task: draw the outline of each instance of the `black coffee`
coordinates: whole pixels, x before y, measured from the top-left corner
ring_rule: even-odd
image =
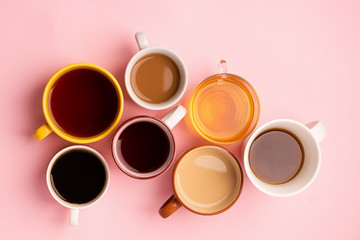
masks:
[[[114,86],[105,75],[97,71],[90,69],[77,69],[66,73],[57,80],[51,91],[49,99],[49,106],[52,117],[56,124],[65,132],[74,136],[81,137],[91,137],[102,133],[112,124],[117,115],[119,103],[120,104],[117,92]]]
[[[169,138],[165,131],[159,126],[151,122],[143,121],[139,122],[136,122],[126,128],[120,135],[118,142],[118,151],[121,159],[123,159],[127,167],[133,171],[143,173],[151,172],[161,167],[165,163],[169,156],[170,146]]]
[[[85,150],[71,150],[58,158],[53,166],[51,170],[51,182],[54,189],[58,196],[66,202],[81,204],[89,202],[97,197],[103,189],[106,182],[106,173],[104,165],[97,156]]]
[[[297,137],[290,132],[278,129],[271,129],[258,136],[251,145],[249,153],[249,160],[251,169],[257,177],[265,182],[272,184],[279,184],[287,182],[296,176],[301,169],[302,168],[304,156],[303,147]]]

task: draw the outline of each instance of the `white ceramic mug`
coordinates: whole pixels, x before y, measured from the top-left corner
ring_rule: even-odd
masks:
[[[148,42],[144,33],[139,31],[135,36],[140,51],[135,54],[131,59],[128,64],[125,73],[125,84],[128,94],[132,98],[134,102],[143,107],[152,110],[159,110],[168,108],[172,106],[178,102],[183,95],[186,89],[188,80],[188,75],[187,70],[185,64],[178,54],[166,48],[160,47],[149,47]],[[180,73],[180,83],[177,91],[171,98],[164,102],[155,104],[144,101],[136,95],[132,87],[130,78],[132,70],[137,61],[143,57],[149,54],[159,53],[165,55],[174,61],[178,68]]]
[[[53,157],[48,166],[46,176],[46,180],[48,188],[50,192],[54,199],[62,205],[70,209],[70,224],[74,226],[78,225],[78,220],[79,210],[85,208],[89,207],[98,202],[105,193],[108,187],[110,178],[110,173],[109,168],[103,156],[95,150],[91,148],[86,146],[76,145],[77,146],[72,146],[65,148],[60,151]],[[62,199],[56,192],[51,182],[51,171],[53,166],[60,156],[72,150],[80,150],[89,152],[94,155],[100,160],[104,167],[105,171],[105,175],[106,177],[104,185],[101,192],[94,199],[89,202],[81,204],[76,204],[68,202]]]
[[[258,128],[248,139],[245,146],[244,155],[244,164],[245,170],[250,180],[257,188],[263,192],[273,196],[283,197],[297,194],[306,189],[314,180],[318,174],[321,162],[321,152],[319,143],[326,137],[326,130],[323,124],[319,121],[315,121],[305,125],[293,120],[285,119],[279,119],[267,123]],[[298,174],[294,178],[287,182],[275,185],[267,183],[261,180],[255,175],[250,166],[249,159],[249,153],[251,145],[258,136],[270,129],[283,129],[295,135],[302,144],[304,153],[304,160],[303,165]]]
[[[114,160],[120,169],[126,174],[132,177],[139,179],[147,179],[155,177],[165,172],[171,165],[173,161],[175,153],[175,143],[173,135],[171,129],[175,127],[184,117],[186,113],[186,109],[180,105],[173,109],[160,120],[149,116],[137,116],[130,119],[126,121],[120,126],[115,135],[113,140],[112,149]],[[118,142],[121,135],[123,131],[133,124],[139,122],[148,122],[158,126],[163,130],[167,137],[169,141],[169,152],[166,161],[157,169],[153,171],[149,172],[137,172],[128,167],[125,160],[118,147]],[[143,149],[137,149],[137,151],[141,151]],[[146,161],[146,159],[143,160]]]

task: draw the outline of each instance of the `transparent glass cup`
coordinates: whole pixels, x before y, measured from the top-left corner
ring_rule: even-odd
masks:
[[[233,74],[227,73],[227,65],[225,61],[221,60],[218,66],[218,73],[209,77],[199,84],[195,90],[190,100],[190,118],[193,126],[200,135],[211,142],[219,144],[231,144],[241,141],[251,134],[258,122],[260,111],[260,106],[257,94],[251,84],[241,77]]]

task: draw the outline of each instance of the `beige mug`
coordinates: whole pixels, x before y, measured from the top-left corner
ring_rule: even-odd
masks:
[[[181,156],[174,168],[172,179],[174,193],[163,205],[159,210],[159,214],[165,219],[182,206],[195,213],[202,215],[212,215],[222,213],[231,207],[239,197],[243,186],[243,174],[239,163],[235,157],[227,150],[219,146],[211,145],[205,145],[190,149]]]

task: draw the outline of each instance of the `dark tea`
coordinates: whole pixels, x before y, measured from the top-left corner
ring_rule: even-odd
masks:
[[[168,160],[170,153],[170,142],[167,132],[158,125],[149,121],[138,121],[126,127],[124,131],[120,135],[117,144],[119,155],[126,167],[135,172],[146,173],[154,171],[160,168]]]
[[[80,137],[90,137],[100,134],[110,127],[116,117],[120,103],[116,89],[107,77],[103,74],[95,70],[83,68],[85,69],[76,69],[66,73],[57,80],[51,90],[49,98],[49,107],[52,118],[59,128],[63,131],[73,136]]]
[[[265,182],[272,184],[281,184],[287,182],[296,176],[302,167],[304,159],[304,154],[303,147],[299,139],[293,134],[287,131],[280,129],[270,129],[259,135],[253,142],[250,148],[249,155],[249,161],[251,169],[258,178]]]
[[[106,171],[104,166],[100,159],[97,156],[90,152],[85,150],[72,150],[65,153],[58,158],[52,167],[51,172],[51,183],[53,188],[58,196],[65,201],[70,203],[81,204],[88,203],[97,197],[102,191],[106,182]]]

